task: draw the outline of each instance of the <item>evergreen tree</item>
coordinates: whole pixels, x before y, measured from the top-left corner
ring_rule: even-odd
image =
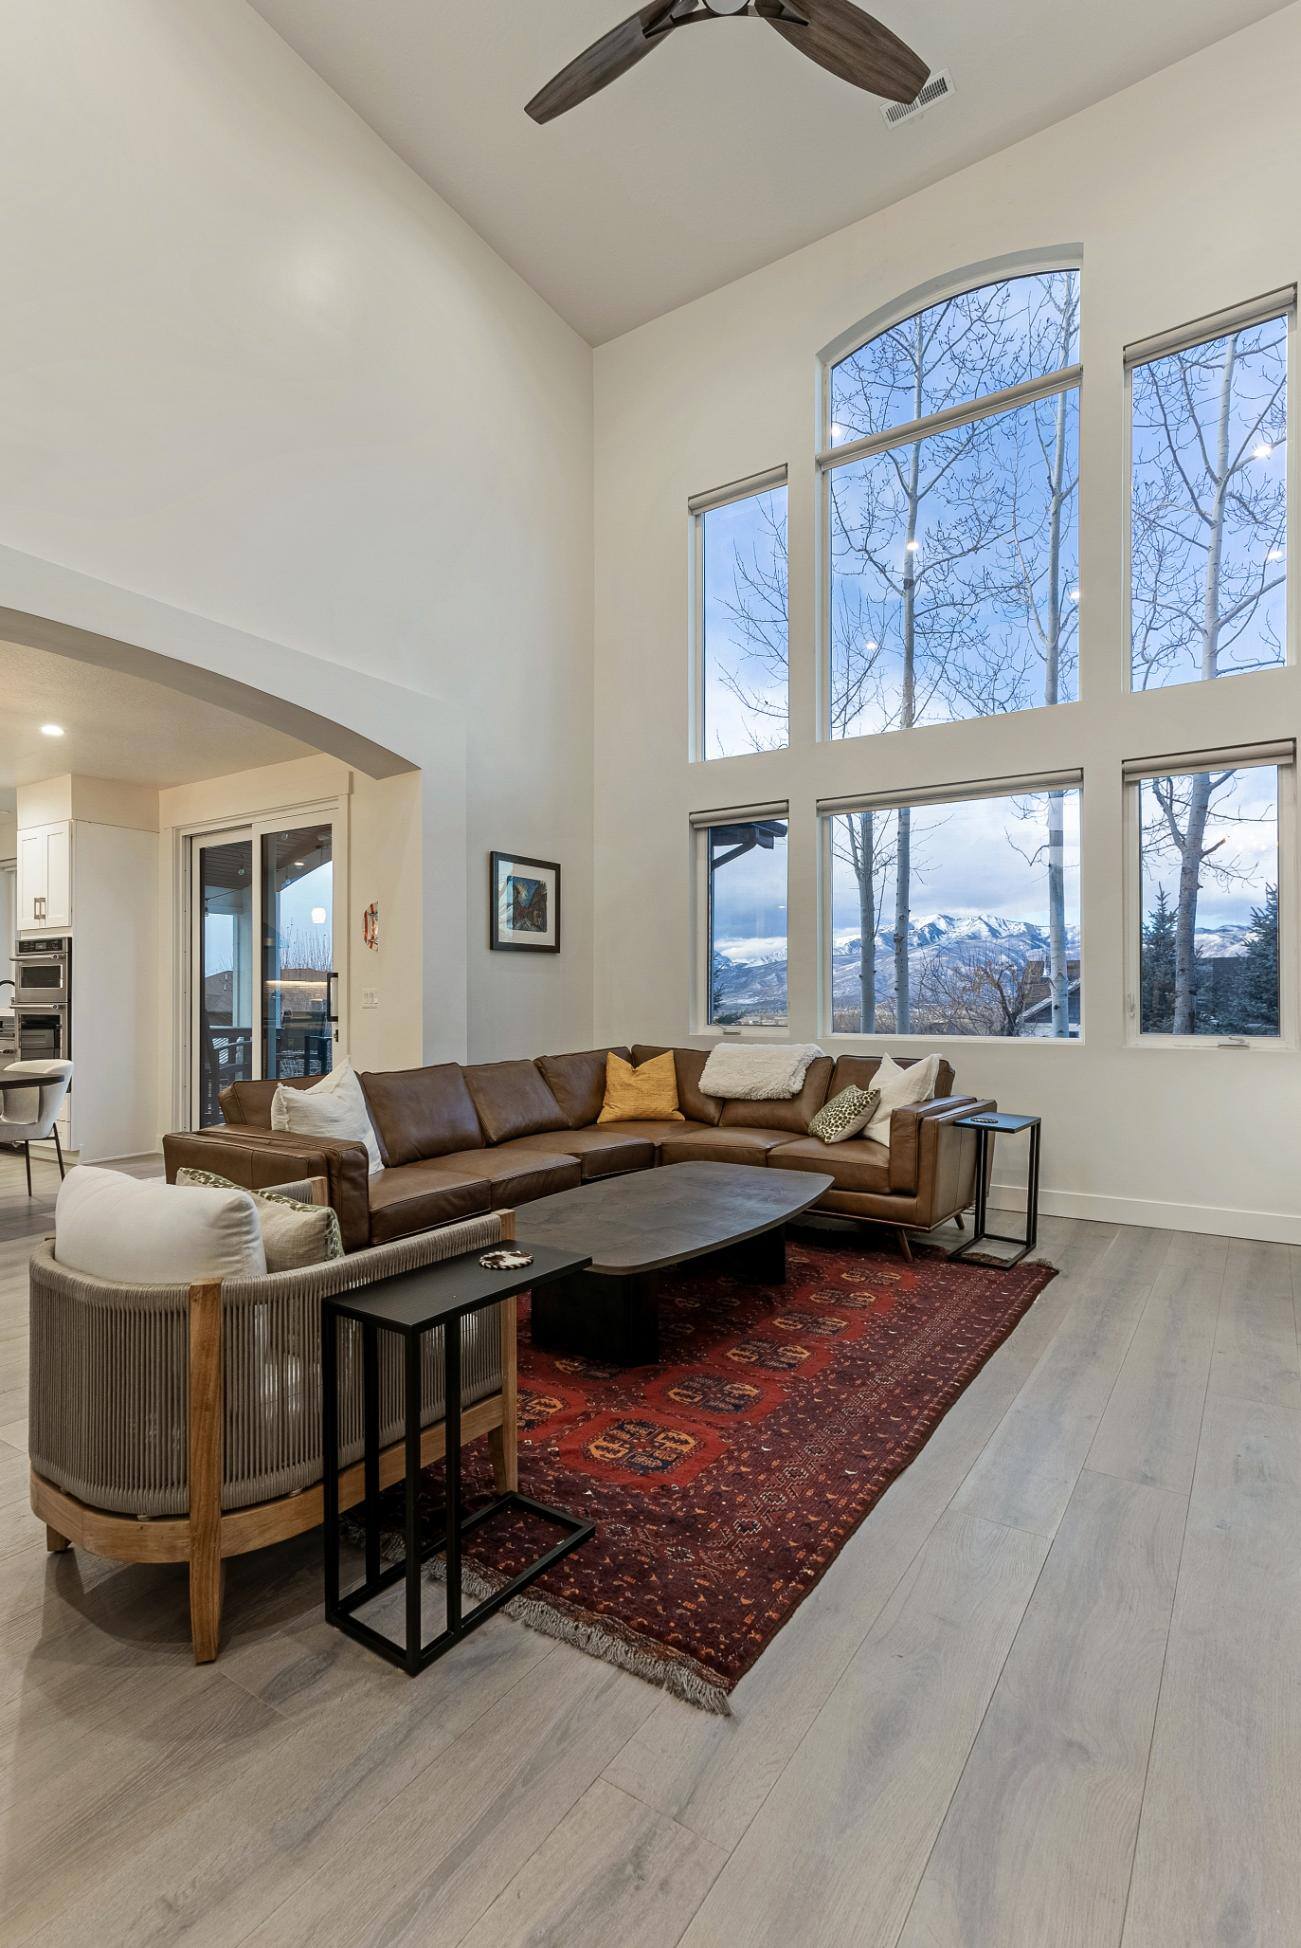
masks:
[[[1169,903],[1163,886],[1158,886],[1155,904],[1143,925],[1140,961],[1140,1025],[1143,1032],[1170,1033],[1173,1025],[1176,984],[1176,915]]]
[[[1266,888],[1264,905],[1251,911],[1252,931],[1246,946],[1244,992],[1248,1032],[1277,1033],[1279,1026],[1279,979],[1278,890],[1276,884]]]

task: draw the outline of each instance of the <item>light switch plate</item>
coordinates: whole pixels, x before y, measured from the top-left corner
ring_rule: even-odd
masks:
[[[374,988],[365,988],[362,992],[362,1005],[364,1009],[376,1009],[379,1005],[379,991]]]

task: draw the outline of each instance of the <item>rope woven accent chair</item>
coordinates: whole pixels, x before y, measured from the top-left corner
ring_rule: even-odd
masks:
[[[80,1545],[110,1558],[137,1563],[188,1562],[191,1632],[196,1663],[212,1662],[220,1644],[223,1560],[308,1531],[323,1521],[321,1433],[321,1310],[323,1298],[513,1239],[514,1211],[498,1211],[304,1269],[190,1285],[117,1285],[60,1267],[49,1240],[35,1251],[30,1268],[31,1358],[30,1407],[31,1507],[46,1526],[49,1551]],[[517,1487],[515,1303],[513,1298],[474,1316],[463,1337],[463,1442],[487,1434],[500,1490]],[[349,1322],[340,1330],[340,1508],[352,1507],[364,1497],[361,1328]],[[380,1348],[381,1487],[404,1478],[402,1374],[397,1346]],[[444,1454],[444,1379],[441,1335],[428,1335],[423,1352],[421,1466]]]

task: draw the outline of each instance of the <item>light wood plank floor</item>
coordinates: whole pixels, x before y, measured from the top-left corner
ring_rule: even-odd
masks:
[[[1294,1250],[1054,1219],[1044,1223],[1044,1254],[1062,1271],[736,1693],[734,1719],[718,1721],[501,1618],[413,1684],[322,1624],[315,1537],[231,1564],[223,1656],[203,1671],[189,1661],[183,1571],[117,1566],[78,1552],[50,1558],[25,1502],[26,1255],[49,1226],[57,1177],[43,1164],[29,1204],[18,1165],[0,1156],[0,1942],[81,1944],[419,1944],[419,1948],[752,1948],[1293,1948],[1301,1938],[1301,1400]]]

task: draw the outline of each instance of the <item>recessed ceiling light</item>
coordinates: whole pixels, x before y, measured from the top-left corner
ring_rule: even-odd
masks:
[[[63,726],[56,723],[45,723],[40,728],[42,735],[53,738],[60,738],[65,735]]]

